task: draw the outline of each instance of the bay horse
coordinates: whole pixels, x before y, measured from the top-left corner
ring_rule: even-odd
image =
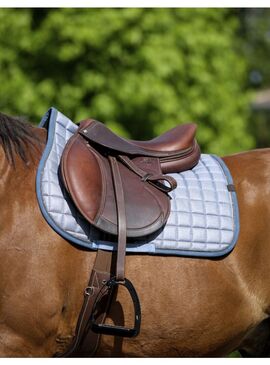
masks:
[[[270,149],[260,149],[228,156],[223,159],[232,173],[238,198],[240,214],[240,237],[232,253],[218,259],[207,259],[138,255],[128,255],[126,265],[127,275],[134,284],[140,297],[142,313],[142,325],[140,335],[132,340],[103,336],[97,355],[101,357],[204,357],[225,356],[235,350],[246,356],[270,356],[270,177]],[[0,357],[50,357],[67,349],[72,340],[83,299],[83,294],[97,253],[79,248],[66,241],[53,231],[43,218],[36,199],[35,186],[36,171],[46,140],[46,131],[0,113],[0,202]],[[131,303],[127,301],[124,293],[120,292],[108,315],[112,321],[124,316],[122,303],[125,309],[125,320],[132,319]]]

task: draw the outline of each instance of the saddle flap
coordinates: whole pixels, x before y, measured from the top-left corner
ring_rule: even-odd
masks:
[[[69,141],[62,155],[61,162],[61,173],[63,182],[77,208],[87,221],[103,231],[112,234],[117,235],[117,211],[114,188],[111,171],[111,167],[107,158],[100,153],[92,146],[77,132]],[[118,160],[121,178],[123,183],[127,229],[127,237],[141,237],[157,231],[164,226],[168,218],[170,210],[170,203],[167,195],[157,189],[147,182],[143,180]],[[138,163],[141,167],[143,163],[142,159],[138,159]]]
[[[62,180],[66,189],[68,192],[77,208],[82,207],[84,211],[84,216],[87,216],[89,221],[93,222],[99,210],[104,204],[104,195],[102,182],[104,179],[102,175],[102,170],[98,161],[98,156],[93,149],[89,154],[88,146],[82,138],[76,138],[73,136],[67,144],[62,155],[60,167]]]

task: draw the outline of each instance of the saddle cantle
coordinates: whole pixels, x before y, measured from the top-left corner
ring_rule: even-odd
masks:
[[[90,323],[89,340],[94,333],[131,337],[138,335],[140,328],[141,314],[138,296],[132,284],[125,276],[125,258],[127,237],[136,238],[145,236],[158,231],[166,224],[170,211],[170,197],[168,193],[177,187],[177,183],[173,177],[165,174],[191,169],[200,159],[200,149],[195,139],[196,125],[192,123],[183,126],[179,126],[150,141],[143,142],[124,139],[116,135],[103,124],[97,121],[89,119],[81,122],[77,132],[70,138],[62,154],[60,166],[62,179],[65,187],[74,203],[82,215],[88,222],[104,232],[118,236],[116,266],[113,274],[106,267],[110,267],[111,256],[99,250],[89,284],[92,293],[84,306],[90,314]],[[122,285],[128,290],[134,304],[134,328],[104,324],[106,315],[97,317],[97,306],[106,298],[105,302],[109,304],[115,287]],[[80,328],[85,328],[85,323],[89,321],[89,316],[83,315],[78,329],[77,338],[82,336]],[[105,313],[106,309],[101,309],[100,313]],[[90,341],[97,343],[98,339]]]

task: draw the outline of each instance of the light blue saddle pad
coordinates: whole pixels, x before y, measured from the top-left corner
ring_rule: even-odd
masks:
[[[202,154],[199,163],[191,170],[171,175],[176,179],[178,186],[171,194],[171,212],[167,224],[159,233],[127,243],[127,252],[186,256],[209,257],[215,257],[225,255],[232,250],[238,238],[239,232],[239,217],[236,193],[228,190],[228,185],[233,184],[231,174],[223,161],[217,156]],[[48,130],[47,144],[39,165],[36,180],[36,188],[39,205],[44,217],[51,227],[64,238],[80,246],[95,250],[99,249],[114,250],[116,243],[116,239],[108,237],[89,224],[79,213],[67,194],[59,179],[59,165],[61,156],[66,143],[79,127],[56,109],[51,108],[42,119],[40,126]]]

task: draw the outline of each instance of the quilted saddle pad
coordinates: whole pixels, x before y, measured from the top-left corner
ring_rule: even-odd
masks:
[[[161,231],[149,236],[127,242],[127,252],[204,257],[215,257],[225,255],[232,250],[237,241],[239,233],[239,217],[236,193],[227,187],[234,184],[230,173],[223,160],[216,156],[203,154],[199,162],[192,170],[170,175],[176,179],[178,186],[171,194],[171,212],[166,225]],[[40,126],[47,129],[48,133],[47,143],[37,171],[36,186],[37,197],[42,214],[50,226],[59,234],[67,240],[77,245],[94,250],[100,249],[113,250],[116,244],[116,237],[110,237],[91,226],[79,213],[67,194],[59,179],[59,163],[64,148],[68,140],[75,132],[78,126],[65,116],[54,108],[50,108],[42,119]]]

